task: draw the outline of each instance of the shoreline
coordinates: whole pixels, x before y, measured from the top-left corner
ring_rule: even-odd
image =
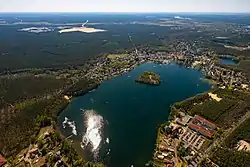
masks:
[[[92,91],[93,90],[98,89],[99,86],[104,82],[120,76],[125,75],[125,74],[130,72],[141,65],[148,63],[153,63],[163,65],[167,65],[162,63],[157,62],[153,62],[149,61],[150,62],[144,62],[141,64],[137,64],[139,65],[135,66],[129,70],[125,72],[118,74],[115,76],[114,77],[105,79],[100,82],[99,83],[99,84],[94,87],[82,92],[82,91],[75,93],[78,95],[73,95],[68,104],[71,102],[71,99],[78,98],[76,97],[83,96],[88,93]],[[182,64],[178,64],[174,62],[170,62],[176,64],[178,66],[183,66]],[[83,158],[84,158],[83,154],[79,155]],[[170,113],[169,118],[172,112],[173,113],[170,109]],[[199,70],[197,69],[196,69],[197,71]],[[64,110],[60,111],[63,112],[63,111]],[[156,85],[151,85],[154,86]],[[165,124],[164,122],[163,124]],[[87,160],[86,158],[85,160]]]
[[[81,90],[83,89],[81,87],[70,95],[72,95],[72,98],[77,98],[75,97],[81,96],[87,93],[96,88],[105,81],[124,74],[131,71],[142,64],[152,62],[158,64],[166,64],[170,63],[168,62],[174,63],[180,66],[184,66],[186,68],[193,68],[201,71],[202,75],[205,77],[212,70],[207,70],[207,67],[211,65],[216,69],[214,70],[222,69],[229,70],[226,68],[220,68],[220,66],[213,66],[215,60],[204,57],[200,57],[204,59],[205,59],[203,63],[208,63],[205,65],[197,68],[194,66],[192,66],[193,63],[191,59],[191,62],[185,61],[185,58],[177,53],[172,53],[168,54],[164,52],[160,52],[155,54],[155,56],[152,56],[152,54],[147,55],[143,54],[141,55],[144,55],[140,57],[140,52],[138,53],[131,52],[133,53],[129,53],[129,56],[124,58],[119,59],[115,59],[114,62],[118,62],[129,59],[130,63],[128,67],[124,66],[115,71],[113,71],[116,67],[111,66],[108,62],[107,64],[107,59],[106,54],[103,55],[85,62],[83,66],[78,66],[79,70],[80,68],[84,69],[84,71],[81,75],[85,77],[83,78],[88,78],[88,80],[94,80],[98,82],[98,84],[85,90]],[[58,112],[57,111],[56,123],[58,117],[68,105],[70,102],[69,100],[67,104],[63,109]],[[111,70],[106,73],[100,73],[99,70],[103,68],[105,68]],[[66,89],[61,92],[62,99],[65,94]],[[211,78],[211,80],[214,80],[218,78],[218,76],[213,77],[215,78]],[[136,55],[138,60],[134,59],[135,54]],[[172,110],[171,108],[170,115],[172,115]],[[80,79],[78,79],[76,83],[78,83]],[[86,63],[89,66],[85,67]],[[55,72],[60,72],[60,68],[59,70]],[[220,83],[223,85],[224,81]],[[244,76],[243,79],[241,82],[244,81]],[[69,85],[73,87],[73,84]],[[163,63],[167,61],[168,63]],[[241,76],[238,77],[241,79]],[[43,71],[42,69],[41,72]]]
[[[105,81],[110,80],[114,78],[125,74],[133,70],[139,66],[146,63],[153,63],[160,64],[164,65],[166,63],[162,63],[161,61],[151,60],[147,60],[149,61],[145,61],[138,63],[137,63],[131,66],[128,70],[117,73],[111,77],[103,78],[100,80],[99,80],[97,85],[92,88],[82,91],[76,91],[74,96],[73,94],[71,99],[76,98],[80,96],[82,96],[88,93],[94,89],[96,89]],[[212,87],[207,91],[210,91],[215,87],[217,86],[218,82],[217,82],[212,79],[207,79],[205,74],[202,70],[202,69],[197,68],[193,68],[201,72],[203,76],[203,80],[206,82],[207,82],[211,83]],[[189,66],[186,66],[186,65],[179,62],[178,61],[170,60],[171,61],[167,64],[172,63],[174,63],[178,65],[189,69]],[[102,56],[91,60],[90,61],[90,62],[93,61],[92,65],[100,61],[98,60],[106,57],[106,55],[104,55]],[[170,121],[171,116],[173,112],[173,106],[168,106],[171,108],[170,113],[168,120]],[[194,97],[200,95],[200,94],[198,94],[194,96]],[[204,93],[200,93],[203,94],[206,92],[202,92]],[[62,111],[60,113],[64,111],[62,109]],[[186,100],[190,99],[188,98],[189,99],[184,99]],[[194,98],[193,97],[189,97],[192,98]],[[70,103],[69,101],[68,105]],[[67,107],[66,105],[65,109]],[[58,117],[60,115],[59,113]],[[177,101],[176,103],[178,103]]]
[[[187,105],[202,105],[206,102],[205,100],[209,99],[217,103],[218,103],[225,98],[226,101],[227,96],[226,92],[233,92],[237,91],[242,93],[240,96],[244,97],[243,94],[249,94],[249,92],[240,90],[232,90],[218,87],[214,88],[213,87],[206,91],[180,101],[173,103],[170,107],[170,113],[167,121],[164,122],[157,126],[156,136],[156,140],[155,142],[156,146],[153,152],[152,160],[149,162],[155,167],[162,163],[166,159],[159,159],[159,153],[164,152],[164,158],[165,156],[165,152],[161,150],[162,140],[164,140],[167,135],[165,129],[165,125],[171,125],[175,124],[179,127],[181,127],[186,130],[183,135],[180,133],[180,137],[177,138],[169,137],[176,142],[176,140],[181,141],[174,144],[177,150],[172,151],[178,159],[177,161],[173,161],[171,162],[177,166],[181,164],[184,165],[190,165],[190,162],[193,164],[194,161],[186,161],[186,155],[179,155],[180,151],[181,143],[185,142],[184,138],[185,138],[184,134],[193,131],[197,134],[202,136],[204,134],[198,132],[191,128],[191,131],[187,132],[186,129],[190,129],[189,124],[183,125],[180,123],[178,123],[178,119],[180,120],[181,113],[192,117],[191,122],[197,115],[197,113],[192,113],[192,108],[187,108]],[[219,162],[213,162],[213,159],[210,159],[212,154],[213,154],[212,150],[219,147],[224,147],[222,142],[226,138],[222,136],[228,133],[226,132],[232,128],[230,126],[235,127],[229,123],[228,127],[226,127],[224,120],[220,123],[212,121],[210,117],[207,122],[211,121],[213,126],[217,126],[217,128],[214,132],[213,136],[210,138],[206,138],[206,141],[202,144],[201,149],[197,149],[194,156],[198,155],[199,159],[196,163],[205,163],[209,162],[213,164],[218,167],[215,163]],[[246,113],[240,117],[239,116],[240,120],[248,115],[246,111]],[[210,97],[213,95],[217,96],[217,91],[220,95],[219,94],[220,98]],[[201,117],[206,118],[208,116],[202,114]],[[190,144],[192,146],[183,146],[189,148],[194,147]],[[230,94],[234,99],[235,95],[231,94]],[[235,120],[238,125],[238,119],[235,119]],[[193,141],[193,137],[191,141],[195,142],[196,139]],[[232,120],[232,124],[236,123]],[[225,130],[225,132],[222,131]],[[178,157],[177,155],[178,152]]]

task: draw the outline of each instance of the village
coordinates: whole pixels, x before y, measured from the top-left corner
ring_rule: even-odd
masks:
[[[129,53],[115,54],[110,54],[100,58],[87,70],[86,76],[90,78],[96,79],[100,81],[110,79],[116,76],[122,75],[122,74],[132,70],[136,67],[143,63],[152,62],[164,65],[164,64],[175,63],[182,65],[188,68],[194,68],[199,70],[203,73],[205,77],[213,82],[218,86],[222,88],[228,88],[237,90],[248,90],[248,85],[249,81],[242,72],[232,70],[232,69],[221,66],[218,62],[218,58],[216,54],[210,51],[206,51],[206,50],[202,48],[198,48],[186,42],[182,42],[176,46],[176,51],[168,53],[164,52],[153,52],[146,48],[135,49],[135,50]]]
[[[165,167],[182,166],[197,167],[201,161],[205,158],[204,152],[208,145],[212,141],[215,134],[217,130],[217,126],[211,122],[198,115],[196,115],[193,117],[182,112],[179,112],[177,117],[160,128],[159,128],[158,132],[156,148],[154,155],[154,166],[167,166]],[[218,167],[215,163],[213,167]]]
[[[152,48],[145,46],[136,47],[132,50],[122,52],[105,54],[101,56],[94,59],[88,60],[85,64],[77,66],[60,69],[38,69],[34,71],[31,69],[26,69],[19,71],[13,72],[14,76],[23,76],[29,73],[33,73],[37,76],[56,76],[57,79],[64,78],[68,78],[74,81],[80,78],[87,78],[95,80],[100,83],[104,80],[107,80],[123,74],[132,70],[142,64],[150,62],[156,63],[164,65],[164,64],[175,63],[188,68],[194,68],[199,70],[203,73],[205,78],[212,82],[217,86],[224,88],[228,88],[238,90],[249,90],[248,86],[249,82],[248,80],[242,71],[237,71],[233,69],[223,66],[219,62],[219,56],[212,51],[210,51],[206,48],[199,46],[197,41],[192,42],[182,42],[174,43],[166,47],[170,48],[171,51],[156,51]],[[1,77],[6,77],[11,76],[12,72],[11,72],[1,74]]]
[[[28,148],[24,149],[11,160],[6,160],[0,153],[0,167],[10,167],[14,165],[17,167],[46,167],[50,166],[53,167],[59,167],[63,166],[68,167],[78,166],[81,167],[87,165],[92,165],[92,162],[85,162],[76,152],[72,147],[71,141],[60,134],[53,125],[42,127],[39,133],[34,142],[30,144]],[[95,167],[103,167],[103,164],[95,163]]]

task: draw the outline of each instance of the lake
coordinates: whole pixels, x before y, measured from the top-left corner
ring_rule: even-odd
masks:
[[[104,82],[95,90],[74,99],[60,116],[58,121],[61,132],[66,136],[70,135],[74,132],[72,139],[78,151],[82,152],[83,155],[89,159],[93,159],[104,162],[109,167],[129,167],[132,165],[139,167],[143,166],[151,159],[155,145],[157,127],[166,120],[167,122],[170,111],[170,105],[174,103],[208,90],[210,86],[207,82],[203,81],[201,72],[194,69],[189,69],[172,63],[167,65],[160,65],[152,63],[146,63],[136,68],[132,71],[123,75]],[[134,82],[136,78],[146,70],[155,72],[161,76],[161,85],[157,86],[146,85]],[[66,116],[69,120],[64,120]],[[63,128],[62,122],[65,123]]]
[[[238,64],[238,62],[230,58],[220,58],[220,62],[221,64],[230,65],[234,65]]]

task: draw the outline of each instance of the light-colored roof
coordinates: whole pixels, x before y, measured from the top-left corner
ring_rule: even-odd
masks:
[[[240,140],[238,143],[238,150],[241,150],[250,151],[250,143],[247,142],[243,140]]]
[[[182,125],[186,125],[192,117],[188,115],[185,116],[181,118],[179,118],[175,121],[178,123]]]

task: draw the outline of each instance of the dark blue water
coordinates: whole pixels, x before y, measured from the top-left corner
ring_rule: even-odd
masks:
[[[234,65],[238,64],[238,62],[232,59],[228,58],[221,58],[220,61],[221,64],[230,65]]]
[[[152,63],[148,63],[140,66],[134,70],[124,75],[102,83],[98,89],[83,96],[74,99],[65,111],[60,115],[59,122],[60,126],[65,116],[77,122],[77,126],[78,136],[72,137],[78,146],[82,135],[86,129],[83,125],[83,112],[79,109],[93,109],[106,120],[106,124],[104,127],[104,141],[107,136],[110,140],[110,143],[102,146],[101,152],[101,156],[109,167],[127,167],[133,164],[135,167],[142,166],[151,159],[155,144],[157,126],[167,120],[169,115],[170,110],[169,106],[176,102],[195,95],[198,93],[203,92],[209,89],[210,85],[202,80],[202,75],[199,71],[179,66],[175,64],[163,65],[157,65]],[[136,83],[135,79],[146,70],[152,71],[158,73],[161,77],[162,84],[159,86],[153,86]],[[62,129],[62,131],[65,135],[69,135],[71,132],[70,128],[65,130]],[[108,149],[111,149],[110,154],[105,156]]]

